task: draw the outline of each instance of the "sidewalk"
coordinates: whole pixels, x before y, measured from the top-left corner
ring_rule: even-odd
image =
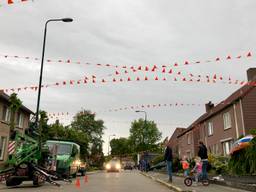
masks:
[[[186,191],[197,192],[206,192],[204,191],[211,192],[249,192],[249,191],[233,188],[225,186],[218,185],[214,184],[210,184],[209,186],[203,186],[200,182],[197,187],[194,184],[190,187],[185,186],[183,182],[184,180],[184,178],[180,177],[173,177],[173,182],[172,184],[168,183],[167,175],[166,175],[162,173],[152,172],[148,172],[146,173],[141,173],[144,175],[166,186],[175,191],[182,192],[180,191],[188,192]]]

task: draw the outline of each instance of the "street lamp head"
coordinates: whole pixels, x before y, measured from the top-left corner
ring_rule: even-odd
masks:
[[[71,18],[65,18],[61,19],[63,22],[72,22],[74,20]]]

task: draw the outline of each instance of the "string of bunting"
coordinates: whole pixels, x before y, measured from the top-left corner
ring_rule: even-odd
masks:
[[[46,59],[45,62],[50,63],[62,63],[69,64],[88,65],[92,65],[100,67],[107,67],[128,69],[129,68],[135,70],[142,70],[146,71],[153,70],[153,71],[157,69],[156,67],[160,67],[164,68],[161,70],[166,70],[166,67],[177,67],[191,65],[196,64],[209,63],[225,61],[238,60],[242,59],[243,58],[249,58],[253,56],[251,52],[247,52],[247,53],[242,55],[234,56],[229,55],[223,58],[221,57],[217,57],[213,59],[209,59],[200,61],[189,62],[191,61],[186,60],[182,63],[180,63],[176,62],[172,64],[168,64],[159,66],[160,65],[156,65],[151,69],[150,69],[152,65],[143,66],[141,65],[133,66],[121,65],[107,64],[95,63],[78,61],[74,61],[71,59]],[[22,59],[39,61],[40,59],[36,57],[23,56],[13,55],[4,54],[0,54],[0,57],[9,58]]]
[[[93,74],[91,78],[86,77],[82,79],[74,80],[67,80],[56,82],[55,83],[42,85],[42,88],[57,87],[72,86],[76,85],[89,84],[94,84],[98,83],[102,84],[111,83],[135,82],[144,81],[165,81],[170,80],[174,82],[205,83],[209,84],[213,83],[214,84],[218,82],[221,82],[225,84],[243,85],[247,85],[246,84],[255,86],[256,82],[247,82],[243,80],[233,80],[230,76],[225,82],[225,78],[222,76],[217,76],[216,74],[203,76],[205,75],[195,75],[191,73],[190,72],[189,77],[187,77],[181,76],[181,72],[178,72],[177,75],[178,76],[174,75],[170,78],[165,76],[164,77],[154,76],[155,77],[143,76],[144,77],[138,76],[133,78],[128,76],[129,77],[119,78],[113,78],[109,80],[103,78],[99,79],[94,75]],[[12,92],[16,92],[32,90],[32,91],[36,91],[38,90],[38,86],[24,86],[26,87],[10,88],[0,89],[2,91],[7,92],[5,93]]]
[[[5,2],[4,3],[0,3],[0,7],[4,6],[9,5],[15,4],[22,3],[30,1],[35,1],[33,0],[5,0]]]
[[[204,106],[206,102],[204,103],[188,103],[178,102],[175,102],[171,103],[165,103],[159,104],[161,103],[155,104],[144,104],[125,106],[120,107],[104,110],[98,111],[97,113],[114,112],[127,111],[142,110],[149,109],[147,110],[154,109],[176,107],[200,107]],[[72,116],[76,115],[68,112],[56,112],[54,113],[47,113],[49,118],[58,118],[66,116]],[[214,105],[220,104],[223,105],[225,105],[229,103],[225,101],[220,102],[222,103],[214,103]],[[96,113],[96,112],[94,113],[95,115]]]

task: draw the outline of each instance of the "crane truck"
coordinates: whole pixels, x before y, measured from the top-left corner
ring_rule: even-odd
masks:
[[[61,185],[55,181],[62,180],[66,182],[72,182],[68,179],[63,179],[57,175],[52,165],[54,161],[54,157],[50,153],[49,149],[45,145],[41,145],[40,140],[39,141],[30,135],[26,134],[22,134],[17,131],[13,131],[10,137],[10,144],[12,144],[13,149],[13,153],[8,155],[8,159],[5,163],[3,168],[0,168],[0,183],[5,181],[7,186],[15,186],[19,185],[24,181],[32,181],[33,185],[37,186],[47,182],[56,186],[60,186]]]

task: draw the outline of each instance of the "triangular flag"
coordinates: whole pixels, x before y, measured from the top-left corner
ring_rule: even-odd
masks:
[[[14,3],[13,0],[8,0],[8,4],[13,4]]]
[[[148,77],[144,77],[146,78],[143,80],[147,81],[148,79]]]
[[[146,65],[145,70],[146,71],[150,70],[149,69]]]
[[[128,77],[127,81],[131,81],[131,79],[132,78]]]
[[[230,57],[232,56],[229,56],[228,55],[227,60],[232,58]]]
[[[184,64],[187,65],[190,63],[187,61],[186,60]]]
[[[155,80],[158,80],[158,77],[155,77]]]
[[[247,55],[247,57],[251,57],[252,55],[250,51]]]
[[[172,73],[172,69],[170,69],[168,73],[171,74]]]
[[[113,78],[113,82],[116,82],[116,80],[117,79]]]
[[[139,65],[138,70],[142,70],[142,67],[140,66]]]
[[[114,73],[117,75],[121,74],[117,71]]]
[[[140,78],[138,77],[137,76],[136,81],[140,81]]]
[[[240,55],[235,58],[239,59],[243,56]]]
[[[105,83],[106,82],[103,78],[102,81],[102,83]]]
[[[220,61],[220,58],[216,58],[216,61]]]
[[[165,67],[164,69],[163,67],[162,73],[165,73],[166,71]]]
[[[174,65],[175,67],[179,65],[177,64],[176,62]]]

